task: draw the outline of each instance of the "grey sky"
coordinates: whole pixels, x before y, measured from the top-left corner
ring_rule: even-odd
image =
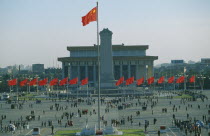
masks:
[[[113,44],[119,44],[123,43],[126,45],[132,44],[143,45],[150,45],[146,55],[159,56],[159,60],[156,61],[155,64],[170,62],[171,59],[183,59],[186,61],[191,60],[198,61],[202,58],[210,58],[210,0],[99,0],[99,15],[100,31],[104,28],[109,28],[113,33]],[[52,66],[56,64],[56,58],[69,56],[69,53],[66,49],[67,46],[79,46],[92,45],[96,43],[96,22],[93,22],[83,28],[81,21],[81,17],[87,13],[96,5],[96,1],[92,0],[0,0],[0,67],[4,67],[8,65],[19,64],[30,65],[34,63],[43,63],[47,67]]]

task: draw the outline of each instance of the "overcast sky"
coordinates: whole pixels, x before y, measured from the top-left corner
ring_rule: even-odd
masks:
[[[154,64],[169,63],[171,59],[184,59],[186,62],[190,60],[198,61],[202,58],[210,58],[210,0],[99,0],[99,29],[108,28],[113,32],[113,44],[119,44],[123,43],[126,45],[150,45],[147,51],[147,55],[160,57]],[[96,0],[0,0],[0,67],[4,67],[10,65],[18,64],[30,65],[36,63],[43,63],[47,67],[51,67],[57,63],[57,57],[66,57],[70,54],[66,49],[67,46],[91,46],[96,43],[96,22],[93,22],[83,28],[81,21],[81,17],[88,13],[96,4]]]

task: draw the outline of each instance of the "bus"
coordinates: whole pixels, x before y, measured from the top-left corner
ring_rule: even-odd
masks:
[[[1,95],[1,100],[8,100],[10,98],[9,95],[10,94],[4,93]]]

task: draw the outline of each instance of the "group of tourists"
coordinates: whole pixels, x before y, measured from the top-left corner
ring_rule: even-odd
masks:
[[[96,104],[96,99],[92,98],[79,98],[77,99],[74,97],[67,99],[50,99],[46,100],[50,102],[47,109],[42,110],[42,115],[36,113],[37,109],[34,109],[34,104],[38,104],[34,101],[20,101],[16,103],[22,107],[14,110],[22,110],[27,107],[25,106],[27,102],[29,108],[33,111],[35,110],[30,116],[34,116],[34,120],[26,120],[28,115],[21,115],[17,120],[11,121],[6,121],[6,115],[1,115],[0,123],[1,131],[6,133],[10,131],[9,124],[13,124],[17,129],[21,128],[26,129],[26,126],[30,124],[30,121],[39,121],[42,128],[47,127],[51,127],[54,131],[54,127],[61,127],[65,128],[69,127],[73,127],[78,124],[79,120],[82,118],[88,118],[93,116],[97,117],[96,109],[92,108]],[[153,121],[152,125],[156,125],[158,128],[158,123],[159,119],[155,115],[158,113],[153,109],[159,106],[159,96],[132,96],[126,97],[122,97],[111,97],[113,98],[105,97],[101,97],[100,101],[100,105],[105,107],[100,119],[104,126],[110,126],[108,125],[119,127],[133,126],[137,126],[147,132],[150,125],[149,121]],[[197,104],[191,104],[195,101],[191,98],[181,98],[178,105],[173,103],[173,95],[167,92],[166,99],[168,99],[168,103],[162,106],[161,114],[173,113],[172,118],[171,116],[172,124],[170,125],[174,125],[187,135],[193,133],[197,136],[200,136],[202,129],[210,124],[210,120],[209,115],[205,114],[201,115],[202,121],[204,122],[203,126],[195,124],[199,120],[195,119],[200,117],[193,117],[190,113],[191,109],[195,109],[199,110],[205,108],[210,110],[210,104],[203,105]],[[145,120],[142,114],[146,110],[151,112],[151,117]],[[184,108],[186,118],[180,118],[176,115],[181,109],[183,113]],[[47,115],[53,112],[55,117],[47,120],[42,117]],[[112,111],[117,112],[118,115],[111,118],[107,118],[109,114],[113,114]],[[135,109],[125,116],[123,113],[131,109]],[[209,99],[207,97],[202,95],[202,102]],[[86,108],[81,108],[80,105],[86,105]],[[43,103],[38,103],[41,107]],[[86,124],[88,124],[88,119],[86,119]],[[159,131],[156,133],[159,134]]]

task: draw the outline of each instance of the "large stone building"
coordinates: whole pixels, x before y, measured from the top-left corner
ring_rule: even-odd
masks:
[[[112,45],[112,32],[106,29],[100,32],[100,44],[101,48],[100,52],[101,74],[101,78],[102,82],[107,82],[102,80],[110,79],[117,80],[124,75],[125,80],[130,77],[134,76],[135,79],[138,79],[142,77],[148,78],[154,75],[153,68],[154,60],[156,60],[159,58],[156,56],[146,56],[146,50],[150,47],[147,45],[126,45],[122,44],[118,45]],[[96,45],[93,46],[71,46],[67,47],[68,52],[69,50],[70,56],[68,57],[57,58],[59,59],[57,60],[62,62],[63,77],[68,77],[71,79],[78,77],[79,81],[87,77],[88,77],[89,81],[89,86],[96,87],[98,78],[98,64],[97,60],[98,52],[97,54],[98,46]],[[113,74],[113,78],[111,77]],[[103,77],[108,76],[105,78]],[[110,69],[111,66],[111,71]]]
[[[46,72],[44,70],[44,64],[32,64],[32,72],[38,74]]]

